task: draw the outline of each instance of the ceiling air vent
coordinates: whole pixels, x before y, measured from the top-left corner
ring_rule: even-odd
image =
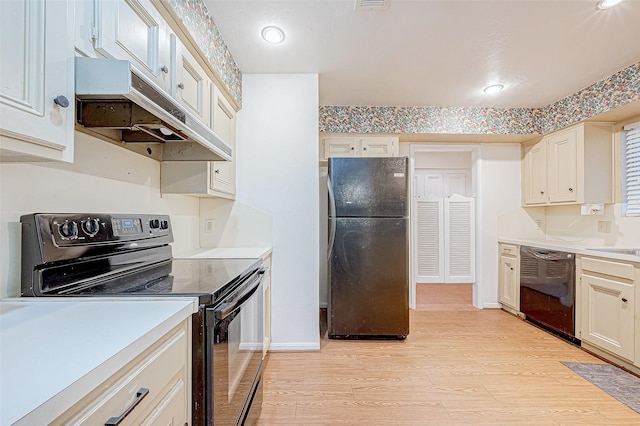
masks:
[[[388,9],[390,4],[391,0],[355,0],[355,4],[354,11],[382,11]]]

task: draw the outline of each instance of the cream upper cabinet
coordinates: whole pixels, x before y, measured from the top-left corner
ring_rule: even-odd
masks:
[[[523,205],[579,204],[586,203],[612,203],[613,191],[613,129],[611,123],[583,123],[548,135],[538,142],[523,145],[522,183]]]
[[[524,187],[522,192],[524,197],[524,204],[533,204],[546,203],[547,199],[547,172],[546,151],[547,145],[546,141],[541,141],[533,145],[523,147],[524,154],[522,167],[523,173],[523,183]]]
[[[397,137],[363,137],[358,139],[358,144],[361,149],[361,155],[364,157],[389,157],[398,156],[399,145]]]
[[[499,244],[499,302],[509,308],[519,312],[519,250],[518,246],[507,244]]]
[[[559,202],[573,202],[577,201],[577,163],[578,159],[577,144],[577,131],[567,131],[558,133],[550,136],[547,141],[547,157],[548,161],[547,168],[549,199],[550,203]]]
[[[200,161],[183,162],[179,161],[164,161],[161,166],[161,193],[183,194],[204,197],[217,197],[234,199],[236,188],[236,172],[235,161],[216,161],[212,162]],[[214,132],[232,147],[235,153],[235,140],[236,118],[235,111],[219,89],[215,84],[211,84],[210,124]]]
[[[583,257],[581,259],[581,269],[579,273],[581,289],[581,306],[580,337],[583,343],[590,344],[630,362],[634,362],[636,347],[635,302],[636,270],[633,264],[606,259]]]
[[[40,0],[36,1],[0,1],[0,109],[0,160],[5,161],[28,161],[51,160],[73,161],[73,141],[75,120],[74,107],[74,3],[69,1]]]
[[[210,94],[212,85],[204,69],[184,45],[178,40],[174,34],[171,34],[171,43],[175,64],[172,63],[172,67],[175,71],[172,76],[172,87],[170,93],[184,106],[207,126],[210,126]]]
[[[321,159],[325,160],[334,157],[394,157],[399,155],[399,138],[392,136],[359,136],[355,137],[333,136],[321,137]]]
[[[165,91],[171,93],[171,32],[166,22],[149,0],[95,0],[95,13],[96,25],[94,37],[94,47],[96,52],[104,57],[132,61],[135,66]]]
[[[235,111],[217,86],[213,85],[211,97],[212,102],[211,107],[211,126],[214,132],[232,147],[235,152],[236,126],[236,116]],[[236,165],[235,161],[224,162],[222,161],[215,161],[210,164],[211,171],[210,187],[212,191],[216,191],[231,195],[235,195],[236,185]]]

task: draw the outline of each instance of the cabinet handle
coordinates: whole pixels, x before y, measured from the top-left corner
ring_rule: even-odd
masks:
[[[352,150],[354,150],[354,147],[349,148]]]
[[[219,169],[215,169],[214,172],[215,174],[219,174],[220,172],[220,170]]]
[[[512,267],[510,267],[510,270],[514,270],[514,268]]]
[[[54,98],[54,103],[58,105],[62,108],[66,108],[69,106],[69,102],[67,98],[63,95],[60,95]]]
[[[568,188],[569,192],[573,192],[573,188],[569,187],[571,188]]]
[[[168,74],[169,70],[167,66],[162,66],[160,69],[163,73]]]
[[[367,150],[366,146],[365,148],[364,146],[363,150]]]
[[[540,191],[540,194],[544,194],[544,191]]]
[[[136,398],[129,407],[128,406],[121,415],[117,417],[112,417],[105,422],[105,426],[116,426],[120,424],[126,417],[149,393],[149,389],[144,388],[140,388],[136,394]]]
[[[182,90],[184,89],[184,85],[183,83],[179,83],[177,86],[178,88]]]
[[[622,298],[621,300],[626,303],[628,300],[626,298]]]

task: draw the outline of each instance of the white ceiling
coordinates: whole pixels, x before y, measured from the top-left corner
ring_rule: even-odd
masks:
[[[519,0],[503,1],[471,0],[467,1],[393,0],[386,11],[354,11],[354,0],[204,0],[222,36],[243,73],[320,73],[320,105],[515,107],[542,107],[567,96],[640,60],[640,0],[629,0],[612,9],[597,10],[596,0],[546,1]],[[260,39],[260,30],[267,25],[277,25],[285,31],[286,39],[281,45],[268,45]],[[506,89],[495,95],[483,95],[482,88],[491,83],[503,83]]]

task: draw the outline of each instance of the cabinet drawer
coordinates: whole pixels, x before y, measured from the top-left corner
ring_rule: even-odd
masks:
[[[634,265],[617,261],[586,257],[581,257],[581,267],[583,271],[589,271],[626,279],[632,281],[634,280],[635,276]]]
[[[51,424],[56,425],[103,425],[111,418],[120,416],[138,399],[139,401],[119,425],[126,425],[135,424],[134,419],[151,410],[167,398],[165,390],[176,386],[176,376],[187,371],[187,350],[188,340],[186,324],[175,329],[129,364],[93,391],[86,397]],[[149,390],[145,397],[137,398],[137,394],[145,389]]]
[[[505,244],[501,243],[500,246],[500,253],[501,255],[512,256],[517,256],[519,251],[518,246],[510,244]]]

